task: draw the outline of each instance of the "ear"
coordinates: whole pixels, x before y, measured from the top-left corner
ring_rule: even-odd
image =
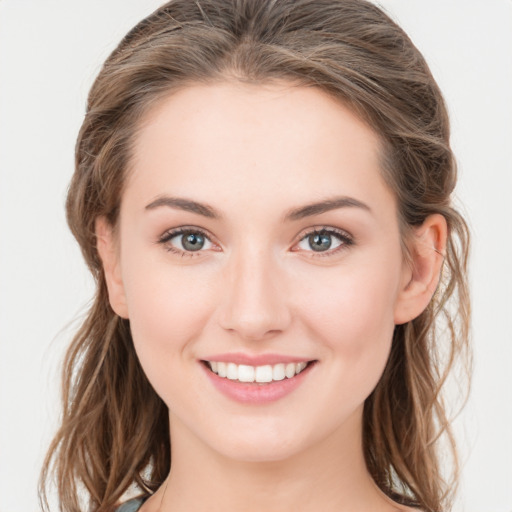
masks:
[[[420,227],[414,229],[412,236],[408,242],[411,258],[410,263],[404,263],[404,269],[402,285],[395,306],[395,325],[403,324],[416,318],[426,309],[434,294],[439,282],[443,263],[447,237],[447,226],[446,219],[441,214],[433,214],[428,216]]]
[[[112,227],[104,217],[97,217],[95,224],[95,228],[97,244],[97,249],[102,263],[108,291],[110,304],[115,313],[122,318],[128,319],[128,311],[124,287],[121,272],[119,258],[119,247]]]

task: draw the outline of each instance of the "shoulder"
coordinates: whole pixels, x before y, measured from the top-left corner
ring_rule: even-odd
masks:
[[[116,508],[114,512],[135,512],[139,510],[145,501],[145,498],[134,498],[122,504],[118,507]]]

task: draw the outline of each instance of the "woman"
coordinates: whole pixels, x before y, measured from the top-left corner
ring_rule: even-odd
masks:
[[[450,478],[441,471],[437,442],[443,436],[456,454],[440,391],[453,362],[466,353],[469,307],[466,279],[468,236],[465,222],[449,201],[457,178],[443,98],[423,59],[402,30],[375,6],[362,0],[332,1],[177,0],[168,3],[137,25],[107,60],[90,92],[87,113],[77,143],[76,166],[67,201],[68,221],[98,284],[95,303],[69,350],[65,367],[64,417],[44,468],[53,461],[62,510],[79,510],[79,488],[85,486],[91,510],[114,511],[131,485],[142,497],[118,508],[143,512],[177,510],[448,510],[454,488],[456,463]]]

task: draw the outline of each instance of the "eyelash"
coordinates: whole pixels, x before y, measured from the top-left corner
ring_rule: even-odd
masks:
[[[311,257],[326,257],[335,255],[353,245],[354,241],[353,237],[343,230],[331,227],[324,226],[319,228],[312,228],[305,232],[301,233],[299,240],[294,247],[309,237],[315,235],[326,235],[335,237],[341,242],[339,246],[331,250],[321,251],[305,251]],[[170,230],[166,232],[158,239],[158,243],[164,245],[167,251],[178,255],[182,257],[193,257],[200,256],[201,250],[195,251],[183,251],[169,244],[170,240],[178,236],[188,234],[199,234],[211,243],[211,238],[204,230],[194,227],[180,228]],[[296,249],[291,249],[295,252],[300,252]]]
[[[159,238],[158,243],[164,245],[165,249],[169,252],[179,255],[182,257],[192,257],[199,256],[202,251],[201,250],[195,251],[183,251],[173,246],[169,243],[171,239],[181,235],[190,234],[199,234],[206,239],[212,243],[210,236],[206,232],[199,228],[193,227],[188,228],[179,228],[170,230],[166,232]]]
[[[339,240],[340,244],[337,248],[324,251],[305,251],[308,255],[308,257],[318,258],[319,257],[331,257],[347,249],[354,244],[354,239],[350,234],[343,230],[336,228],[325,226],[312,228],[300,234],[299,241],[295,246],[311,236],[318,235],[329,235]]]

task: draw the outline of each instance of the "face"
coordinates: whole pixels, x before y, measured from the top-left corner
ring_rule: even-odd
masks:
[[[402,256],[395,198],[381,177],[379,140],[376,134],[342,105],[315,88],[295,87],[285,83],[261,86],[223,83],[185,88],[165,99],[146,116],[135,143],[132,170],[123,193],[113,268],[108,271],[111,302],[115,310],[130,321],[135,348],[151,384],[170,409],[171,439],[181,434],[228,457],[246,460],[280,460],[310,448],[325,440],[346,438],[361,428],[362,404],[377,384],[386,363],[403,290],[411,274]]]

